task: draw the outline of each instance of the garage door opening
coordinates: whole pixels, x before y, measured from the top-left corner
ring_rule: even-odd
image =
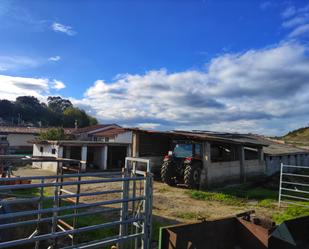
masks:
[[[120,169],[123,167],[124,167],[125,162],[125,158],[127,155],[127,147],[125,146],[109,146],[108,149],[107,169]]]

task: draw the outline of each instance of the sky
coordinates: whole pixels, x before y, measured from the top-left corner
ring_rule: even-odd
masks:
[[[51,95],[70,99],[73,103],[97,118],[100,123],[117,123],[121,125],[162,130],[178,129],[189,130],[206,130],[244,133],[249,132],[270,135],[281,135],[293,129],[309,125],[309,1],[201,0],[104,0],[49,0],[0,0],[0,99],[15,100],[16,96],[31,95],[44,101]]]

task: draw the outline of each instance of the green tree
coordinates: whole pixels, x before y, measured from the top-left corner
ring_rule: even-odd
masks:
[[[0,117],[4,119],[4,120],[8,120],[15,115],[15,104],[12,102],[8,100],[2,99],[4,100],[0,100]]]
[[[65,134],[65,132],[63,128],[51,128],[44,132],[41,132],[38,138],[40,140],[67,140],[73,138],[69,135]]]
[[[15,102],[16,114],[21,116],[21,119],[25,121],[31,122],[35,122],[40,121],[42,117],[46,111],[47,108],[45,104],[40,102],[38,99],[33,96],[19,96],[21,97],[17,97]]]
[[[49,96],[47,100],[48,104],[48,107],[53,111],[59,113],[63,113],[65,110],[66,109],[70,107],[73,107],[73,104],[69,101],[71,100],[64,99],[59,96]]]
[[[78,127],[82,127],[89,126],[90,122],[88,116],[85,112],[85,111],[78,108],[70,107],[66,109],[65,109],[64,113],[63,111],[64,117],[63,121],[64,127],[73,127],[75,126],[75,122],[77,122]]]

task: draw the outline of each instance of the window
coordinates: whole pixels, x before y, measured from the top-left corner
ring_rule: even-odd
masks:
[[[44,149],[41,145],[40,150],[40,152],[43,153]]]
[[[3,141],[7,141],[7,137],[1,137],[0,140]]]
[[[52,150],[52,154],[56,154],[56,149],[54,147]]]
[[[105,137],[105,142],[109,142],[109,137]]]
[[[201,144],[195,144],[195,156],[201,156],[202,155],[201,148]]]
[[[192,144],[176,144],[175,148],[174,149],[174,153],[176,157],[178,157],[183,158],[192,156]]]

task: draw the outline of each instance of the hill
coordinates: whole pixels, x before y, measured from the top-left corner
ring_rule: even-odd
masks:
[[[89,115],[83,110],[73,106],[70,100],[64,99],[58,96],[51,96],[47,98],[47,103],[41,102],[36,98],[32,96],[19,96],[15,101],[11,101],[4,99],[0,99],[0,125],[13,125],[36,126],[49,127],[47,126],[73,128],[77,122],[78,127],[85,127],[91,125],[97,124],[97,120]]]
[[[282,137],[283,140],[288,143],[300,146],[309,146],[309,127],[303,127],[298,129],[297,129],[288,133]]]

